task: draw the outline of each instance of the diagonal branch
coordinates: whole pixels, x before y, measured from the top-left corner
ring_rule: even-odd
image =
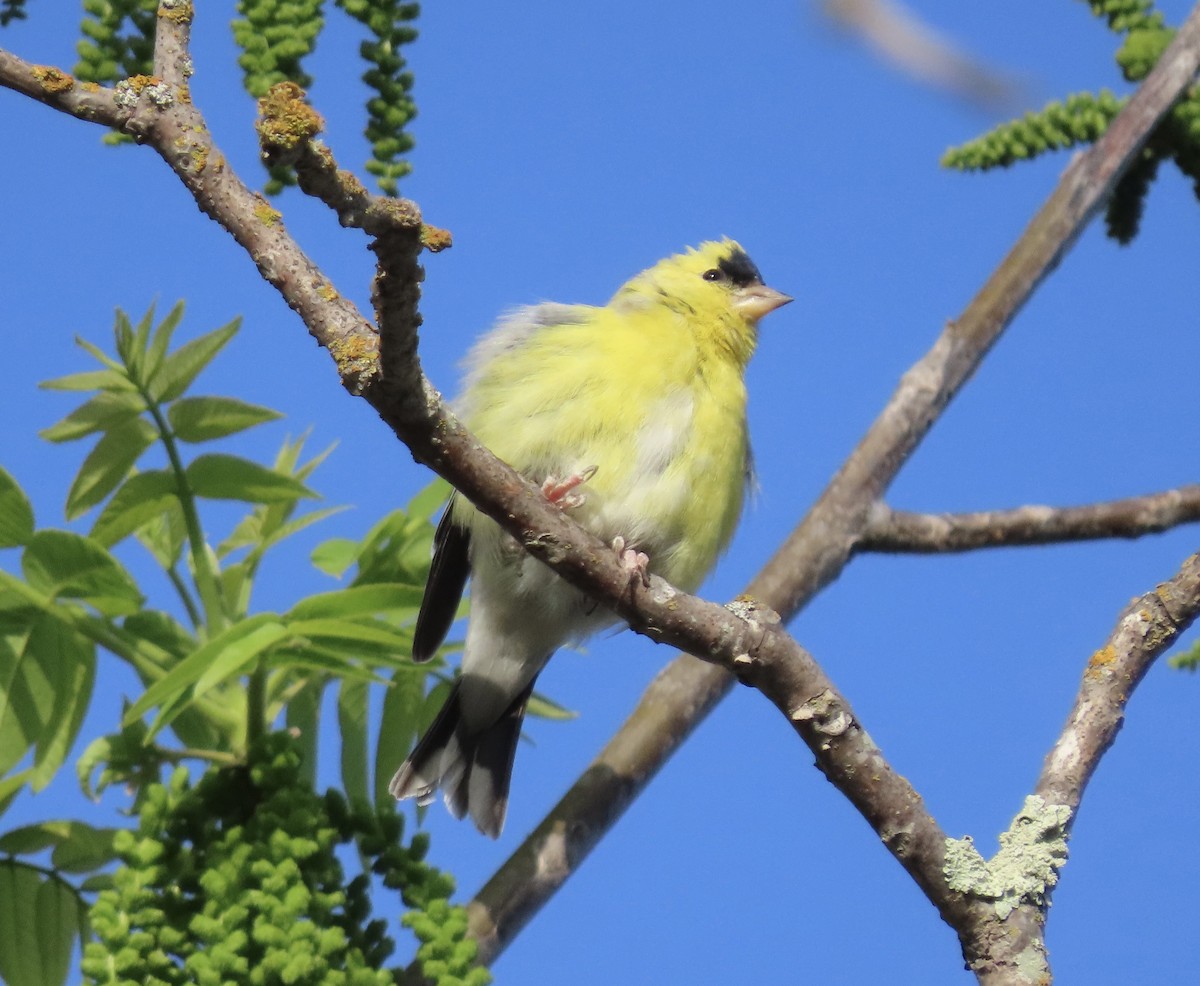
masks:
[[[1033,792],[1001,841],[999,857],[985,863],[967,839],[949,842],[946,853],[948,882],[980,902],[992,901],[997,910],[990,918],[959,928],[968,962],[982,984],[1030,986],[1050,980],[1045,945],[1045,921],[1058,874],[1067,857],[1067,842],[1087,783],[1118,733],[1129,698],[1154,662],[1200,614],[1200,555],[1191,555],[1171,579],[1129,604],[1103,647],[1088,660],[1072,710],[1045,762]]]
[[[929,352],[903,376],[897,391],[815,505],[745,591],[790,619],[822,588],[837,578],[864,535],[872,510],[926,432],[973,373],[996,340],[1100,208],[1164,114],[1190,84],[1200,64],[1200,11],[1197,7],[1131,101],[1092,148],[1073,159],[1045,204],[960,318],[948,324]],[[682,655],[665,668],[645,692],[630,717],[537,828],[489,880],[469,905],[472,934],[480,941],[480,962],[490,964],[571,874],[677,748],[733,686],[734,678],[722,669]]]
[[[902,553],[952,553],[992,547],[1035,545],[1112,538],[1136,538],[1200,520],[1200,483],[1142,496],[1075,507],[1025,506],[1008,510],[953,514],[924,514],[893,510],[881,502],[873,508],[855,552]]]
[[[1129,604],[1104,645],[1089,658],[1076,698],[1062,732],[1045,761],[1034,791],[1049,803],[1066,805],[1074,812],[1080,804],[1085,789],[1100,760],[1116,738],[1127,703],[1152,664],[1200,614],[1200,555],[1191,555],[1173,577]]]

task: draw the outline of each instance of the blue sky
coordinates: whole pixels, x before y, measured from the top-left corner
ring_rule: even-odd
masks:
[[[437,387],[455,392],[459,357],[503,309],[536,300],[602,303],[623,280],[672,251],[723,234],[740,239],[770,283],[798,300],[766,321],[748,383],[761,490],[704,596],[734,596],[804,513],[910,366],[968,301],[1052,188],[1066,155],[983,177],[941,171],[939,154],[998,121],[898,76],[793,0],[741,6],[617,1],[607,4],[427,5],[410,59],[417,79],[414,172],[401,189],[456,238],[453,250],[427,259],[421,356]],[[954,937],[865,824],[822,777],[780,716],[758,694],[739,688],[697,733],[494,969],[501,983],[693,982],[967,983]],[[226,234],[205,218],[153,152],[101,147],[99,131],[4,91],[0,103],[10,142],[0,161],[0,262],[4,283],[0,461],[32,494],[40,526],[57,526],[79,450],[40,442],[35,433],[70,409],[69,396],[38,391],[37,381],[89,367],[72,336],[108,343],[114,306],[133,313],[187,299],[183,338],[244,315],[246,326],[202,381],[204,389],[278,407],[288,418],[234,443],[240,453],[268,455],[285,435],[312,427],[312,448],[339,445],[314,482],[329,502],[355,505],[273,559],[255,605],[270,610],[328,586],[306,555],[324,537],[357,537],[428,479],[366,405],[343,394],[328,358]],[[912,781],[949,835],[971,834],[987,853],[1019,807],[1066,715],[1085,659],[1105,639],[1125,602],[1170,576],[1197,545],[1194,528],[1133,542],[992,551],[951,558],[861,557],[793,622],[794,634],[826,667],[893,764]],[[1140,238],[1122,249],[1092,228],[1026,308],[902,473],[888,501],[907,510],[948,511],[1091,502],[1197,482],[1195,259],[1200,249],[1197,204],[1186,181],[1168,166],[1151,192]],[[1087,792],[1050,918],[1048,944],[1060,982],[1183,981],[1200,961],[1200,940],[1178,930],[1200,880],[1193,744],[1200,681],[1161,666],[1141,685],[1118,740]],[[509,854],[614,731],[669,653],[627,633],[555,658],[540,687],[581,715],[567,724],[533,722],[518,758],[507,830],[495,844],[437,808],[428,813],[434,861],[455,871],[465,900]],[[1026,81],[1032,107],[1074,91],[1124,87],[1111,59],[1115,38],[1076,0],[996,5],[917,4],[917,11],[975,53]],[[227,7],[200,5],[192,92],[235,170],[258,182],[252,101],[237,88]],[[345,168],[364,160],[355,31],[334,14],[311,67],[329,142]],[[372,265],[365,238],[292,189],[279,202],[288,228],[345,294],[367,311]],[[72,66],[74,34],[55,4],[33,3],[31,20],[0,33],[0,43],[37,62]],[[69,814],[114,824],[122,793],[87,806],[68,774],[42,795],[18,803],[3,825]],[[82,741],[111,729],[130,677],[109,666]],[[1187,4],[1161,5],[1177,23]]]

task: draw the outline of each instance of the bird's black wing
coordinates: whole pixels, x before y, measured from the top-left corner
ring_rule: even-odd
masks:
[[[469,557],[470,535],[469,529],[455,523],[452,516],[455,497],[452,495],[440,520],[433,539],[433,558],[414,632],[412,657],[417,662],[424,662],[430,659],[444,640],[454,620],[469,573]]]

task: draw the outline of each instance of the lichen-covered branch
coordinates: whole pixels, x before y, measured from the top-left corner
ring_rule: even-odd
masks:
[[[1008,831],[1001,835],[1001,849],[991,860],[983,860],[968,837],[946,842],[945,873],[949,886],[983,907],[983,918],[959,929],[969,964],[981,983],[1008,986],[1032,986],[1050,981],[1044,934],[1048,906],[1067,856],[1067,842],[1087,784],[1120,727],[1128,701],[1152,664],[1200,614],[1200,555],[1192,555],[1171,579],[1134,601],[1125,610],[1107,641],[1087,662],[1075,701],[1063,730],[1046,758],[1040,777]]]
[[[1034,790],[1037,795],[1051,802],[1067,806],[1074,813],[1079,807],[1085,788],[1105,751],[1111,746],[1121,725],[1127,703],[1153,663],[1200,614],[1200,555],[1191,555],[1172,578],[1132,602],[1121,615],[1108,639],[1088,660],[1072,710],[1062,732],[1047,757]]]
[[[952,553],[994,547],[1043,544],[1113,538],[1136,538],[1200,520],[1200,485],[1188,485],[1171,490],[1126,499],[1065,508],[1034,505],[1007,510],[952,514],[924,514],[893,510],[880,502],[873,508],[856,551],[888,553]]]

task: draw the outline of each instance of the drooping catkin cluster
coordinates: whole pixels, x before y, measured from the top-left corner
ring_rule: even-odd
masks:
[[[1127,101],[1104,88],[1095,94],[1079,93],[999,126],[979,138],[947,151],[942,159],[943,166],[963,170],[986,170],[1033,158],[1047,152],[1092,143],[1098,139]],[[1107,206],[1106,225],[1109,236],[1121,243],[1128,243],[1137,234],[1147,193],[1163,161],[1170,160],[1191,180],[1200,199],[1200,85],[1194,85],[1177,103],[1150,138],[1140,156],[1117,185]],[[1111,31],[1124,37],[1115,57],[1124,79],[1135,84],[1149,74],[1175,35],[1151,0],[1087,0],[1093,14],[1105,20]]]
[[[476,945],[465,937],[465,911],[449,903],[453,880],[422,861],[429,841],[418,834],[407,847],[400,843],[404,819],[393,811],[348,804],[338,791],[318,796],[301,776],[299,754],[286,734],[270,734],[254,746],[247,766],[211,768],[193,786],[185,768],[177,768],[166,784],[150,784],[142,793],[139,828],[119,834],[116,845],[122,864],[91,910],[90,920],[96,939],[85,946],[82,968],[88,984],[296,984],[300,986],[392,986],[396,972],[384,965],[394,949],[384,921],[371,918],[370,879],[365,872],[347,881],[336,849],[354,843],[364,866],[414,910],[403,919],[421,941],[418,954],[427,978],[445,986],[482,986],[490,980],[486,970],[472,966]]]

